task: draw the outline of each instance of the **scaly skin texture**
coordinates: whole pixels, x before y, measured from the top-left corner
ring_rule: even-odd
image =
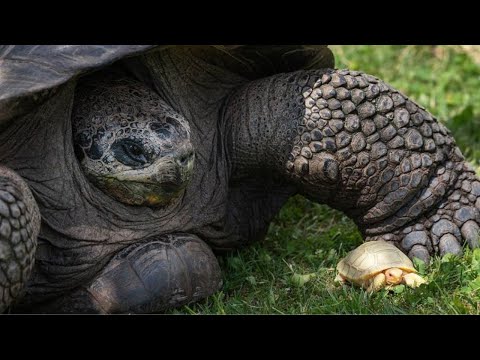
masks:
[[[343,211],[355,221],[367,241],[383,239],[394,243],[411,257],[417,257],[427,262],[432,254],[461,254],[465,240],[470,247],[477,247],[480,218],[480,183],[473,170],[466,162],[449,131],[423,108],[375,77],[355,71],[326,69],[319,71],[304,71],[278,75],[248,84],[231,96],[226,109],[226,121],[232,126],[228,136],[233,178],[244,179],[259,171],[273,171],[280,178],[286,178],[297,186],[298,192],[313,200]]]
[[[0,313],[6,310],[13,301],[21,294],[33,268],[38,235],[40,226],[40,213],[30,190],[22,178],[10,169],[0,165]]]

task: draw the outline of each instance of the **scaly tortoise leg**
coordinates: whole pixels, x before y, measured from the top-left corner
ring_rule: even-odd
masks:
[[[479,246],[480,214],[480,181],[471,167],[466,162],[448,129],[422,107],[376,77],[356,71],[321,69],[282,74],[250,82],[233,92],[226,105],[225,117],[230,125],[227,134],[233,173],[239,180],[251,173],[271,170],[283,181],[285,177],[304,196],[342,211],[355,221],[366,241],[381,240],[392,242],[411,258],[416,257],[428,262],[431,255],[460,254],[464,243],[473,248]]]
[[[410,274],[405,274],[403,277],[403,282],[408,286],[412,288],[414,288],[418,287],[422,284],[426,283],[426,280],[424,279],[420,276],[414,273],[408,273]]]
[[[461,254],[463,244],[473,248],[479,247],[480,217],[480,181],[471,167],[465,160],[449,130],[422,107],[374,76],[350,70],[325,70],[323,74],[315,71],[295,73],[288,78],[287,84],[298,84],[298,101],[303,102],[305,110],[303,119],[297,127],[298,136],[293,141],[293,148],[285,165],[292,179],[299,185],[300,191],[311,199],[326,203],[345,212],[356,222],[367,241],[382,239],[394,243],[412,258],[417,257],[428,263],[432,254]]]
[[[367,288],[367,292],[375,292],[383,288],[385,288],[386,284],[386,277],[384,273],[378,273],[374,278],[370,280],[370,283]]]
[[[0,165],[0,313],[4,312],[21,293],[34,265],[34,260],[41,219],[39,210],[35,200],[26,182],[12,170]]]
[[[32,309],[13,309],[20,312],[33,311],[43,313],[145,313],[159,312],[203,299],[218,290],[222,284],[220,269],[216,258],[209,247],[195,235],[178,233],[150,238],[131,245],[118,252],[109,262],[105,268],[89,283],[60,298],[37,305]]]
[[[340,285],[346,284],[346,282],[344,278],[339,274],[337,274],[334,280],[335,283],[342,284]]]

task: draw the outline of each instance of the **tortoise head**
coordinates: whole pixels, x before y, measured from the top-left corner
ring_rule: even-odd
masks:
[[[401,269],[397,268],[390,268],[385,271],[385,280],[388,285],[397,285],[403,282],[403,272]]]
[[[157,94],[145,85],[133,80],[122,78],[122,79],[103,81],[98,80],[86,82],[77,89],[72,116],[75,152],[86,175],[98,188],[121,202],[133,205],[152,206],[164,206],[180,195],[192,177],[194,158],[194,151],[190,139],[190,130],[187,121],[161,100]]]

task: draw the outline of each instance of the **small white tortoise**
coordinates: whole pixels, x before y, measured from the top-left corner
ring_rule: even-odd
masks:
[[[383,288],[388,288],[403,283],[410,287],[415,288],[426,282],[423,278],[418,275],[413,263],[406,255],[393,244],[383,241],[372,241],[366,242],[347,254],[347,256],[338,263],[337,268],[338,274],[334,281],[343,283],[348,282],[363,287],[369,292],[377,291]]]

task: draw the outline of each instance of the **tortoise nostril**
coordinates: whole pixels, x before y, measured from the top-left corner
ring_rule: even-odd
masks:
[[[189,152],[189,153],[184,154],[177,159],[177,164],[180,166],[184,167],[188,165],[191,160],[193,160],[194,154],[193,152]]]

